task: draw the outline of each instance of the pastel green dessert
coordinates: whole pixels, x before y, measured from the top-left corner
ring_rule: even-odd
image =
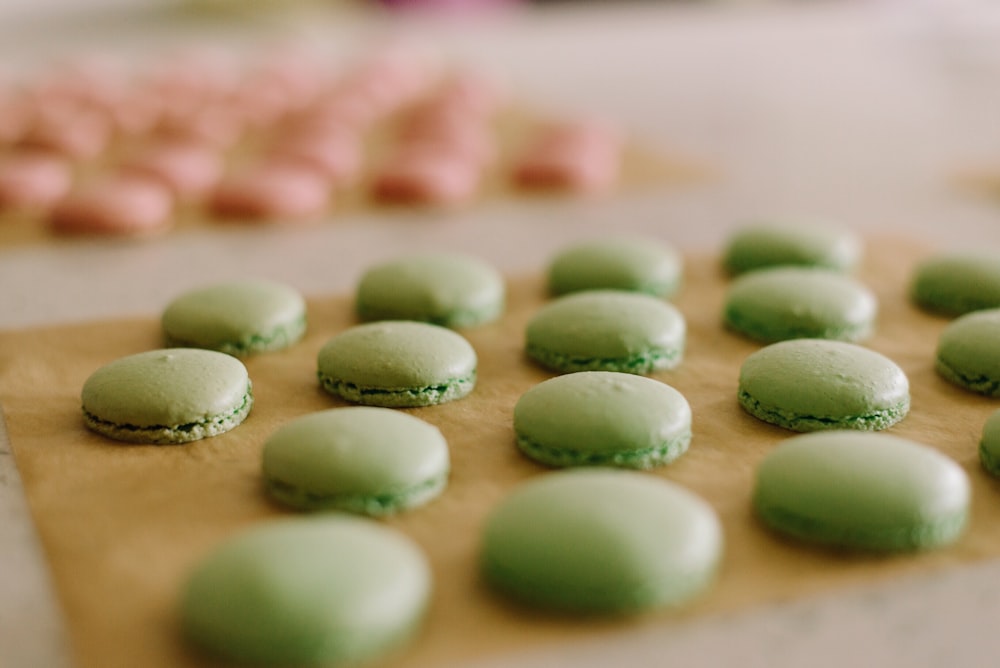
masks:
[[[833,270],[801,267],[777,267],[754,271],[738,277],[729,287],[724,307],[724,323],[732,330],[754,340],[768,343],[797,338],[820,338],[855,342],[868,337],[872,332],[877,311],[877,301],[873,293],[858,281]]]
[[[768,454],[758,467],[753,502],[756,513],[765,524],[777,532],[797,539],[831,546],[876,551],[902,551],[934,548],[955,542],[966,526],[970,500],[970,485],[964,470],[956,463],[933,448],[887,434],[836,431],[798,436],[786,440]]]
[[[281,503],[301,510],[324,510],[335,509],[376,516],[387,515],[423,504],[439,494],[446,485],[449,469],[448,443],[436,427],[416,417],[386,408],[364,407],[348,407],[328,410],[300,417],[282,426],[266,440],[263,451],[262,468],[268,492]]]
[[[990,474],[1000,477],[1000,409],[989,416],[984,425],[979,446],[979,454],[982,465]]]
[[[174,299],[165,310],[161,319],[164,336],[169,346],[206,348],[241,357],[260,352],[283,349],[298,341],[304,334],[306,327],[306,305],[300,294],[292,288],[278,283],[260,280],[248,280],[216,284],[189,291]]]
[[[384,321],[352,327],[329,340],[318,354],[318,376],[320,384],[327,392],[353,403],[396,408],[423,406],[443,403],[464,397],[472,391],[476,382],[477,357],[474,349],[462,336],[446,328],[426,323],[406,321]]]
[[[677,291],[681,281],[682,261],[679,255],[670,247],[654,240],[613,238],[581,243],[562,250],[552,259],[548,271],[548,284],[551,294],[558,295],[586,290],[605,289],[614,289],[638,292],[660,297],[669,297]]]
[[[668,385],[652,379],[624,373],[595,371],[574,373],[549,379],[533,387],[520,397],[515,406],[513,422],[517,445],[528,457],[547,465],[560,467],[592,465],[647,469],[669,463],[687,451],[691,437],[691,409],[682,394]]]
[[[676,484],[646,474],[609,469],[576,469],[543,475],[519,487],[497,505],[485,522],[480,555],[481,570],[487,583],[498,592],[527,606],[580,614],[619,614],[678,605],[701,593],[711,584],[722,555],[723,535],[716,513],[706,502]]]
[[[911,296],[916,304],[928,311],[950,316],[959,315],[973,311],[1000,307],[1000,254],[974,253],[960,253],[935,256],[919,264],[915,272],[911,288]]]
[[[243,364],[234,357],[219,352],[197,349],[177,348],[150,351],[120,358],[98,369],[86,381],[82,389],[82,408],[85,425],[91,430],[116,440],[137,443],[168,444],[184,443],[224,433],[240,424],[248,415],[253,404],[251,381]]]
[[[494,268],[477,258],[451,253],[421,253],[398,258],[375,266],[364,273],[356,291],[356,311],[362,320],[408,320],[423,321],[454,328],[467,327],[486,323],[498,318],[504,309],[505,289],[503,279]]]
[[[431,577],[427,561],[418,547],[402,534],[372,521],[346,515],[328,514],[321,517],[275,521],[245,532],[229,540],[197,565],[183,589],[179,614],[183,632],[190,641],[210,654],[229,661],[285,666],[345,664],[374,659],[400,646],[417,632],[429,602]]]
[[[730,236],[724,252],[723,265],[732,275],[768,267],[787,265],[822,267],[840,271],[848,270],[854,267],[860,259],[862,247],[856,236],[845,231],[823,226],[802,226],[762,224],[742,228]]]
[[[909,383],[904,372],[893,362],[879,353],[850,343],[815,339],[798,339],[769,345],[747,357],[740,368],[738,399],[745,411],[761,420],[791,430],[800,432],[832,429],[879,430],[887,428],[905,417],[910,406]]]
[[[935,367],[939,374],[948,381],[969,391],[992,397],[1000,397],[1000,308],[969,313],[954,320],[942,331],[937,346]]]
[[[541,365],[562,372],[597,370],[645,374],[676,367],[681,361],[685,344],[686,324],[682,315],[674,306],[650,296],[619,291],[602,290],[578,292],[558,298],[541,308],[526,326],[526,354]]]

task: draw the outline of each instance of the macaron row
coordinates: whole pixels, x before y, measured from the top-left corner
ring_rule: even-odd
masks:
[[[689,449],[692,411],[683,396],[669,385],[642,376],[682,363],[684,318],[662,298],[679,288],[680,260],[670,249],[642,243],[631,261],[619,262],[629,244],[610,243],[569,248],[550,263],[549,286],[555,298],[532,319],[525,338],[530,358],[563,374],[536,385],[519,398],[512,417],[516,444],[526,455],[550,467],[570,467],[569,471],[547,474],[516,489],[496,507],[482,527],[480,567],[487,582],[504,595],[533,606],[588,614],[632,611],[683,603],[709,586],[722,556],[722,533],[714,510],[690,492],[659,478],[611,468],[649,468],[670,463]],[[740,402],[751,414],[773,398],[784,407],[761,415],[789,429],[825,431],[784,440],[759,464],[752,505],[763,523],[776,531],[811,542],[874,551],[925,549],[954,542],[967,524],[969,483],[962,469],[932,448],[892,436],[858,431],[884,428],[905,415],[909,400],[905,374],[890,361],[862,347],[839,341],[797,339],[762,348],[743,363]],[[317,361],[322,387],[351,402],[390,406],[426,405],[460,399],[475,383],[475,352],[459,334],[442,327],[475,327],[502,316],[503,283],[491,268],[469,258],[437,255],[400,258],[372,268],[360,280],[354,306],[362,319],[376,321],[351,328],[330,339]],[[377,516],[414,507],[440,493],[447,479],[447,446],[431,425],[393,410],[358,407],[331,409],[285,424],[265,444],[264,469],[269,493],[286,505],[306,509],[334,507]],[[315,655],[316,637],[335,638],[341,628],[316,628],[300,643],[302,627],[278,619],[248,620],[240,610],[294,604],[279,590],[283,568],[277,542],[295,540],[277,525],[255,530],[273,538],[245,538],[255,547],[225,547],[198,569],[186,591],[183,617],[188,634],[213,651],[232,658],[282,663],[355,659],[377,653],[413,632],[430,588],[419,558],[400,557],[404,592],[418,594],[400,599],[398,622],[367,633],[363,651],[333,639],[321,644],[326,654]],[[383,494],[349,489],[353,480],[370,479],[374,459],[382,477],[387,462],[401,457],[397,427],[421,444],[411,454],[435,465],[422,467],[402,458],[396,472],[423,473]],[[812,372],[820,388],[800,409],[784,410],[812,383],[799,376],[786,393],[773,390],[776,381]],[[305,535],[334,533],[355,520],[333,516],[287,529]],[[449,372],[432,381],[419,369],[421,360],[444,360]],[[860,385],[897,401],[881,409],[857,391]],[[839,412],[833,419],[816,419],[819,394]],[[173,304],[164,315],[165,332],[184,319]],[[318,566],[302,563],[302,578],[331,578]],[[564,319],[552,316],[548,309],[583,299]],[[363,566],[344,565],[345,579],[366,580]],[[848,380],[842,396],[830,396],[830,376]],[[335,561],[348,544],[332,539],[326,558]],[[225,574],[235,571],[260,574],[254,586]],[[376,373],[358,359],[392,360]],[[290,334],[250,338],[293,342],[297,328]],[[614,342],[615,326],[632,337],[627,345]],[[353,424],[365,435],[351,453]],[[168,334],[174,342],[192,346],[191,337]],[[232,347],[239,355],[251,353],[252,343]],[[385,425],[386,443],[370,424]],[[845,501],[843,491],[849,483],[857,494]],[[215,315],[229,297],[203,312]],[[573,258],[582,256],[579,272],[572,271]],[[533,355],[531,324],[538,324]],[[226,414],[238,414],[235,397]],[[248,559],[246,568],[225,561]],[[371,596],[389,596],[373,585]],[[389,530],[366,522],[373,533]],[[603,263],[617,270],[593,271]],[[654,271],[635,272],[644,263]]]
[[[493,79],[471,72],[448,72],[411,53],[389,48],[336,68],[314,55],[279,51],[244,66],[203,53],[178,54],[132,74],[104,61],[84,62],[37,73],[29,80],[0,88],[0,212],[11,211],[49,225],[55,232],[141,236],[168,229],[179,218],[197,213],[210,219],[279,222],[317,219],[331,212],[340,198],[358,192],[375,202],[414,205],[453,206],[470,203],[482,192],[487,175],[500,171],[513,187],[538,188],[539,181],[521,178],[521,164],[538,162],[538,143],[555,146],[554,153],[580,153],[603,177],[582,179],[574,175],[578,160],[562,161],[549,169],[548,190],[589,193],[609,188],[618,177],[621,147],[611,131],[596,132],[596,124],[572,118],[528,123],[525,148],[500,146],[498,118],[509,102]]]

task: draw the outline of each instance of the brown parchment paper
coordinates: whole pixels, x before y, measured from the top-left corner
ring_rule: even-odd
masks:
[[[501,601],[479,583],[475,561],[480,528],[487,513],[514,486],[547,471],[522,457],[513,444],[511,414],[519,395],[550,375],[522,358],[522,334],[526,321],[545,299],[540,276],[511,280],[508,311],[498,323],[463,331],[480,355],[480,381],[467,399],[410,412],[439,426],[449,441],[454,468],[446,492],[430,504],[385,522],[417,541],[429,556],[435,578],[434,599],[425,625],[415,641],[386,662],[392,666],[444,666],[587,638],[612,638],[628,629],[675,625],[681,620],[841,590],[913,573],[926,573],[1000,555],[1000,485],[980,470],[975,449],[984,419],[1000,404],[949,386],[933,373],[933,352],[945,321],[916,311],[905,298],[908,276],[925,249],[901,240],[878,240],[860,274],[881,299],[878,333],[868,344],[901,364],[912,382],[912,412],[890,432],[936,446],[966,467],[974,489],[970,528],[955,546],[925,554],[886,556],[846,554],[794,544],[771,535],[752,519],[749,502],[754,469],[761,457],[790,433],[748,417],[735,402],[740,361],[759,347],[723,330],[719,323],[726,280],[711,257],[688,258],[684,287],[675,301],[689,322],[689,346],[681,368],[655,376],[682,391],[693,407],[694,435],[690,451],[670,466],[646,474],[674,480],[708,499],[722,518],[727,546],[718,580],[709,592],[683,609],[614,620],[576,620],[529,612]],[[160,346],[156,317],[0,333],[0,393],[11,440],[81,666],[203,666],[211,663],[183,643],[177,632],[175,606],[180,586],[195,562],[239,530],[292,514],[271,504],[262,492],[258,462],[264,438],[289,418],[342,404],[318,390],[314,370],[317,351],[329,337],[354,323],[349,298],[312,298],[308,336],[292,349],[248,359],[257,401],[248,421],[228,434],[182,446],[130,446],[108,441],[83,429],[78,396],[86,376],[111,359]]]
[[[540,112],[518,107],[505,110],[494,124],[497,159],[485,169],[482,183],[476,197],[461,208],[467,209],[495,202],[519,200],[595,197],[687,187],[717,180],[719,175],[715,169],[692,157],[650,148],[638,137],[630,137],[623,145],[619,177],[609,192],[586,195],[578,193],[520,189],[510,179],[513,162],[545,120]],[[304,224],[338,224],[362,214],[394,209],[433,210],[430,206],[381,204],[370,197],[376,165],[380,165],[388,150],[393,132],[391,124],[372,133],[365,141],[365,172],[356,184],[333,191],[327,213],[315,220],[286,222],[278,220],[261,221],[222,219],[213,216],[196,202],[178,204],[171,227],[157,235],[130,240],[139,243],[156,243],[162,236],[213,227],[233,228],[243,225],[289,225],[295,229]],[[50,230],[44,211],[4,211],[0,207],[0,248],[42,244],[73,244],[85,239],[94,240],[94,236],[56,234]],[[131,147],[127,144],[111,150],[97,163],[78,169],[77,180],[87,180],[111,169]],[[262,136],[247,139],[226,153],[228,169],[236,169],[251,156],[260,152]]]

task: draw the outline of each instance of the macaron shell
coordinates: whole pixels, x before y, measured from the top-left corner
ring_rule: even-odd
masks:
[[[418,548],[401,534],[370,521],[336,514],[311,519],[275,521],[239,535],[220,547],[196,567],[185,586],[180,605],[181,624],[187,637],[220,658],[257,664],[296,665],[353,662],[374,658],[400,644],[414,633],[428,604],[432,580],[426,560]]]
[[[872,331],[877,311],[877,301],[873,293],[860,282],[833,270],[795,267],[778,267],[754,271],[738,277],[728,289],[724,310],[724,321],[729,328],[752,339],[767,343],[798,338],[818,338],[851,341],[858,341],[868,337]]]
[[[712,580],[721,555],[723,538],[720,523],[711,507],[695,495],[674,484],[644,474],[603,469],[577,470],[548,474],[520,486],[494,508],[484,527],[480,563],[487,581],[499,592],[530,606],[587,614],[612,614],[680,604],[705,589]]]
[[[807,431],[844,428],[867,430],[884,429],[903,418],[909,410],[909,382],[903,371],[893,362],[877,352],[849,343],[816,339],[799,339],[772,344],[750,355],[742,364],[739,377],[739,401],[746,411],[760,419],[796,431]]]
[[[219,352],[194,349],[177,348],[150,351],[120,358],[98,369],[85,382],[82,391],[83,410],[87,419],[98,421],[99,430],[113,438],[143,442],[182,442],[220,433],[241,422],[252,406],[251,384],[245,367],[239,360]]]
[[[973,392],[993,397],[1000,397],[1000,350],[997,345],[1000,340],[1000,308],[969,313],[954,320],[943,330],[939,338],[936,356],[936,368],[940,375],[950,382]]]
[[[318,373],[325,389],[351,401],[388,406],[425,405],[459,398],[471,391],[475,382],[477,359],[475,351],[465,339],[451,330],[431,324],[407,321],[383,321],[353,327],[334,337],[323,346],[318,355]]]
[[[57,203],[51,211],[50,224],[56,232],[70,234],[98,234],[132,236],[149,235],[165,231],[172,223],[174,199],[166,187],[156,182],[144,178],[125,176],[119,176],[96,182],[70,193]]]
[[[678,289],[681,279],[682,261],[679,255],[670,248],[653,240],[627,239],[606,239],[576,245],[559,252],[550,263],[548,271],[548,283],[550,292],[555,296],[584,290],[615,289],[639,292],[661,297],[669,297]]]
[[[561,297],[541,308],[526,326],[526,346],[528,355],[545,366],[561,371],[608,370],[643,374],[673,367],[680,363],[686,330],[684,318],[674,306],[650,296],[620,291],[585,291]]]
[[[1000,409],[989,416],[983,427],[979,448],[980,460],[983,466],[990,474],[1000,477]]]
[[[269,281],[248,280],[222,283],[192,290],[177,297],[166,308],[161,318],[163,330],[170,345],[208,348],[236,355],[243,355],[256,351],[277,349],[286,347],[301,338],[306,326],[306,305],[300,294],[291,287]]]
[[[263,472],[275,497],[297,508],[337,508],[376,515],[389,513],[427,501],[444,487],[449,470],[449,455],[446,441],[436,427],[413,416],[386,408],[350,407],[328,410],[303,416],[284,425],[267,439],[263,452]]]
[[[556,466],[613,465],[635,468],[648,468],[667,463],[685,452],[691,439],[691,409],[685,398],[673,388],[656,380],[630,374],[610,372],[579,372],[549,379],[533,387],[520,397],[514,409],[514,428],[519,447],[529,456],[543,463]]]
[[[771,266],[794,265],[825,267],[841,271],[850,269],[858,263],[862,250],[860,241],[851,233],[826,226],[796,226],[780,224],[763,224],[748,226],[737,231],[730,238],[724,252],[723,264],[730,273],[735,274]]]
[[[947,315],[959,315],[973,311],[1000,307],[1000,255],[991,255],[983,253],[967,253],[936,256],[921,263],[915,271],[911,291],[911,295],[915,303],[926,310]]]
[[[763,460],[758,468],[753,502],[758,515],[772,528],[801,539],[839,546],[878,550],[901,550],[933,547],[953,542],[964,528],[969,507],[970,489],[968,478],[960,466],[933,448],[890,435],[853,432],[825,432],[794,437],[784,441]]]
[[[390,260],[368,269],[359,282],[356,297],[356,310],[361,318],[367,320],[391,319],[424,321],[450,327],[466,327],[485,323],[498,318],[504,308],[505,288],[503,279],[493,267],[475,257],[446,253],[421,253]]]

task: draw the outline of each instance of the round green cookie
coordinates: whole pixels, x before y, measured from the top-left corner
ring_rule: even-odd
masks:
[[[350,402],[385,407],[412,407],[439,404],[464,397],[473,390],[476,379],[477,357],[471,345],[460,335],[446,328],[426,323],[406,321],[384,321],[355,326],[330,339],[321,349],[318,356],[318,377],[323,389]]]
[[[616,238],[583,243],[564,249],[553,258],[548,269],[548,284],[551,294],[558,295],[586,290],[614,289],[638,292],[660,297],[668,297],[676,292],[681,282],[682,260],[674,250],[663,244],[653,240],[629,239]]]
[[[211,654],[230,661],[287,666],[344,664],[377,658],[408,640],[417,630],[428,603],[431,587],[431,573],[421,550],[402,534],[369,520],[331,513],[320,517],[272,522],[235,536],[198,564],[183,589],[179,615],[185,636]]]
[[[983,466],[990,474],[1000,477],[1000,409],[990,415],[983,427],[979,450],[980,459]]]
[[[505,289],[503,280],[494,268],[479,259],[463,255],[442,253],[424,253],[398,258],[373,267],[364,273],[356,292],[356,311],[363,320],[406,320],[423,321],[448,327],[467,327],[485,323],[498,318],[504,307]]]
[[[364,407],[347,407],[328,410],[303,416],[284,425],[269,437],[264,445],[262,467],[267,488],[272,497],[289,506],[305,510],[322,510],[335,509],[376,516],[387,515],[423,504],[440,493],[446,484],[449,470],[449,455],[446,441],[437,428],[413,416],[386,408]]]
[[[725,249],[723,265],[732,275],[767,267],[790,265],[821,267],[842,271],[851,269],[857,264],[861,255],[861,244],[856,237],[848,232],[827,227],[779,225],[752,225],[739,230],[731,236]]]
[[[1000,307],[1000,254],[967,253],[942,255],[931,258],[917,266],[911,288],[911,295],[915,303],[926,310],[950,316],[959,315],[973,311]]]
[[[801,267],[776,267],[751,272],[738,277],[729,288],[724,308],[724,321],[729,328],[751,339],[768,343],[797,338],[818,338],[849,341],[858,341],[868,337],[872,331],[877,311],[877,301],[873,293],[856,280],[833,270]]]
[[[893,425],[907,415],[910,403],[908,378],[897,365],[881,354],[851,343],[814,339],[798,339],[769,345],[747,357],[740,369],[738,401],[747,412],[760,420],[799,432],[834,429],[881,430]]]
[[[206,348],[240,356],[285,348],[298,341],[306,330],[306,305],[300,294],[288,286],[264,280],[250,280],[217,284],[189,291],[179,296],[170,303],[162,315],[162,329],[169,346]]]
[[[574,373],[553,378],[536,385],[519,398],[514,410],[514,430],[518,447],[530,458],[552,467],[601,465],[646,469],[671,462],[687,450],[691,437],[691,410],[685,398],[672,387],[652,379],[624,373],[595,371]]]
[[[517,488],[494,509],[485,523],[480,558],[481,568],[487,582],[499,592],[519,602],[539,608],[586,614],[630,613],[650,608],[678,605],[705,590],[712,581],[722,554],[723,537],[720,523],[711,506],[682,487],[647,474],[609,469],[577,469],[544,475]]]
[[[251,383],[244,365],[234,357],[218,352],[198,349],[178,348],[151,351],[120,358],[98,369],[86,381],[82,389],[82,407],[85,424],[89,429],[115,440],[138,443],[171,444],[188,442],[224,433],[240,424],[250,412],[253,402]]]
[[[675,367],[681,362],[685,341],[686,325],[683,317],[675,307],[651,296],[620,291],[602,290],[578,292],[558,298],[540,309],[528,324],[526,331],[526,352],[528,356],[547,368],[563,372],[598,370],[645,374]]]
[[[950,459],[932,448],[904,439],[884,434],[836,431],[798,436],[786,440],[768,454],[758,467],[753,503],[757,514],[767,526],[783,534],[806,541],[839,547],[881,551],[900,551],[932,548],[948,544],[956,540],[965,527],[970,503],[970,485],[964,470]]]
[[[936,369],[943,378],[956,385],[970,391],[992,397],[1000,397],[1000,308],[969,313],[954,320],[944,329],[939,338],[936,355]]]

